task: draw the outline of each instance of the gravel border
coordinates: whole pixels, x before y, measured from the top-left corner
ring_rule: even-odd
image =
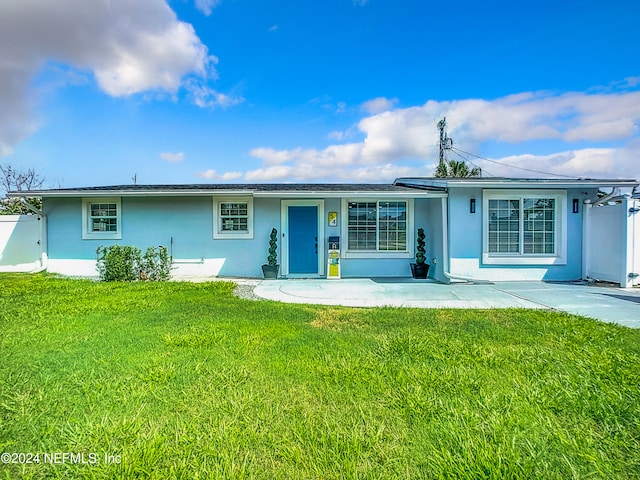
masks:
[[[243,284],[237,284],[233,292],[235,296],[243,299],[255,301],[256,300],[264,300],[261,298],[254,294],[255,285]]]

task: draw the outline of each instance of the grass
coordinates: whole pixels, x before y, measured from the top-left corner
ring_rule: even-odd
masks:
[[[0,464],[0,478],[300,479],[495,478],[639,478],[640,469],[640,332],[561,313],[523,310],[483,310],[355,309],[245,301],[234,296],[232,283],[159,283],[107,284],[37,275],[0,274],[0,452],[41,454],[40,464]],[[86,465],[67,460],[44,462],[44,453],[84,453]]]

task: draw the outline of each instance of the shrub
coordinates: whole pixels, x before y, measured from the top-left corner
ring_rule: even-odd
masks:
[[[277,263],[277,230],[273,227],[270,234],[269,247],[267,261],[268,265],[275,266]]]
[[[167,248],[163,246],[158,247],[149,247],[143,257],[141,263],[140,278],[141,280],[164,281],[170,279],[171,259],[168,254]]]
[[[171,258],[168,254],[166,247],[149,247],[143,257],[140,249],[133,246],[126,246],[114,245],[107,247],[100,246],[96,251],[97,257],[97,268],[99,276],[102,281],[126,281],[147,280],[160,281],[170,279]]]
[[[104,247],[100,246],[96,251],[97,257],[97,268],[101,280],[106,281],[133,281],[139,279],[140,266],[142,258],[140,249],[132,246],[126,246],[114,245],[109,247]]]
[[[419,228],[417,233],[417,237],[416,260],[416,264],[420,265],[425,263],[426,259],[425,238],[424,228]]]

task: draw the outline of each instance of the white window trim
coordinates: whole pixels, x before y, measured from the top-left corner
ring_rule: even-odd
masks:
[[[567,195],[566,190],[483,190],[483,217],[482,221],[483,239],[483,250],[482,263],[489,265],[566,265],[567,261]],[[555,254],[505,254],[489,253],[488,248],[488,206],[489,200],[520,200],[531,197],[540,198],[552,198],[556,200],[556,216],[554,229],[555,235]]]
[[[121,197],[93,197],[91,198],[82,198],[82,239],[87,240],[122,239],[122,220]],[[114,232],[93,232],[90,225],[91,221],[90,209],[92,203],[112,203],[116,205],[116,212],[117,230]]]
[[[213,197],[213,239],[254,239],[254,222],[253,197]],[[247,202],[247,223],[248,231],[244,232],[229,232],[223,231],[221,227],[220,204],[225,203],[244,203]]]
[[[341,254],[342,258],[414,258],[413,247],[414,243],[412,233],[415,234],[414,229],[414,201],[412,198],[400,197],[385,197],[383,198],[368,197],[366,198],[342,198],[341,227]],[[374,202],[378,203],[381,201],[402,201],[407,203],[407,250],[403,251],[375,251],[369,250],[365,251],[359,250],[348,250],[348,206],[350,202]]]

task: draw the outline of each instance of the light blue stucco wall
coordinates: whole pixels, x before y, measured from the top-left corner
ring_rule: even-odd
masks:
[[[564,190],[567,195],[566,209],[567,233],[566,239],[567,251],[566,265],[487,265],[482,263],[483,235],[483,190],[468,188],[450,188],[448,209],[449,223],[448,243],[450,263],[450,273],[454,275],[459,274],[481,279],[496,280],[511,280],[534,279],[557,281],[567,281],[581,279],[582,272],[583,199],[595,197],[597,190],[572,189]],[[575,197],[579,202],[579,213],[572,213],[572,201]],[[476,214],[470,213],[470,198],[476,198]],[[464,271],[460,271],[460,265],[465,265]]]
[[[413,224],[414,228],[409,234],[411,257],[407,258],[352,258],[342,259],[342,272],[344,277],[411,277],[410,263],[415,262],[416,236],[417,228],[425,228],[427,258],[430,264],[433,257],[438,258],[442,256],[441,240],[442,236],[441,199],[437,198],[433,199],[417,198],[413,200]],[[436,266],[431,265],[429,273],[429,278],[438,278]]]
[[[51,198],[44,200],[44,210],[49,219],[49,259],[66,259],[95,260],[96,247],[116,244],[136,246],[144,251],[147,247],[162,245],[172,249],[172,254],[175,259],[191,261],[202,259],[216,259],[221,266],[219,275],[244,276],[261,276],[261,265],[266,262],[269,234],[272,227],[280,228],[280,202],[276,199],[261,199],[254,202],[254,238],[213,240],[213,202],[211,197],[123,197],[121,201],[122,215],[122,238],[118,240],[82,240],[82,198],[61,199]]]
[[[96,247],[116,244],[136,246],[144,251],[147,247],[162,245],[171,248],[174,259],[193,262],[196,266],[199,260],[206,260],[198,269],[210,269],[200,273],[209,275],[262,277],[261,265],[266,262],[269,235],[273,227],[281,230],[281,199],[260,197],[253,200],[254,216],[254,239],[213,239],[213,199],[209,197],[151,197],[121,197],[122,238],[118,240],[82,240],[82,198],[45,198],[43,209],[48,218],[49,257],[53,262],[75,260],[94,261],[96,257]],[[377,258],[341,258],[342,277],[410,277],[410,258]],[[415,228],[422,226],[427,234],[427,257],[442,257],[441,234],[442,225],[440,199],[414,199]],[[326,252],[329,236],[340,236],[344,248],[347,232],[341,232],[342,220],[342,198],[324,198],[324,238],[319,239],[319,248]],[[338,212],[337,227],[329,226],[327,220],[328,212]],[[413,255],[415,251],[415,232],[409,232]],[[278,247],[279,263],[283,245],[279,243]],[[213,262],[215,267],[208,267],[208,262]],[[279,237],[282,242],[281,231]]]
[[[134,245],[143,250],[150,246],[164,245],[172,248],[173,259],[191,262],[199,268],[201,274],[236,276],[262,277],[261,266],[266,261],[269,234],[273,226],[281,231],[281,199],[262,197],[254,198],[254,239],[213,239],[213,201],[212,197],[122,197],[122,240],[82,240],[82,198],[45,198],[44,211],[48,218],[48,257],[53,261],[94,261],[96,248],[113,244]],[[451,274],[491,280],[513,280],[529,278],[548,280],[574,280],[582,277],[582,262],[583,200],[587,197],[595,197],[596,190],[567,190],[567,260],[565,265],[486,265],[482,263],[483,219],[483,189],[450,188],[449,198],[415,198],[413,202],[413,231],[409,233],[412,256],[415,252],[415,231],[421,227],[425,229],[427,256],[430,266],[429,277],[441,281],[448,281],[445,272],[448,268]],[[410,277],[409,264],[414,258],[388,258],[378,256],[370,258],[341,258],[342,277]],[[342,231],[342,198],[324,198],[324,238],[319,239],[318,246],[324,255],[329,236],[340,235],[344,251],[346,232]],[[337,226],[328,226],[327,219],[328,212],[339,212]],[[469,212],[469,198],[476,198],[476,214]],[[579,213],[572,213],[572,201],[576,197],[579,201]],[[444,211],[448,220],[447,241],[443,235]],[[282,247],[279,243],[278,254],[281,263]]]
[[[421,201],[421,208],[417,210],[416,225],[416,229],[422,226],[425,230],[426,239],[425,237],[427,261],[430,265],[428,277],[443,282],[447,281],[443,271],[444,260],[443,237],[443,206],[446,210],[446,198],[441,199],[431,199]]]

